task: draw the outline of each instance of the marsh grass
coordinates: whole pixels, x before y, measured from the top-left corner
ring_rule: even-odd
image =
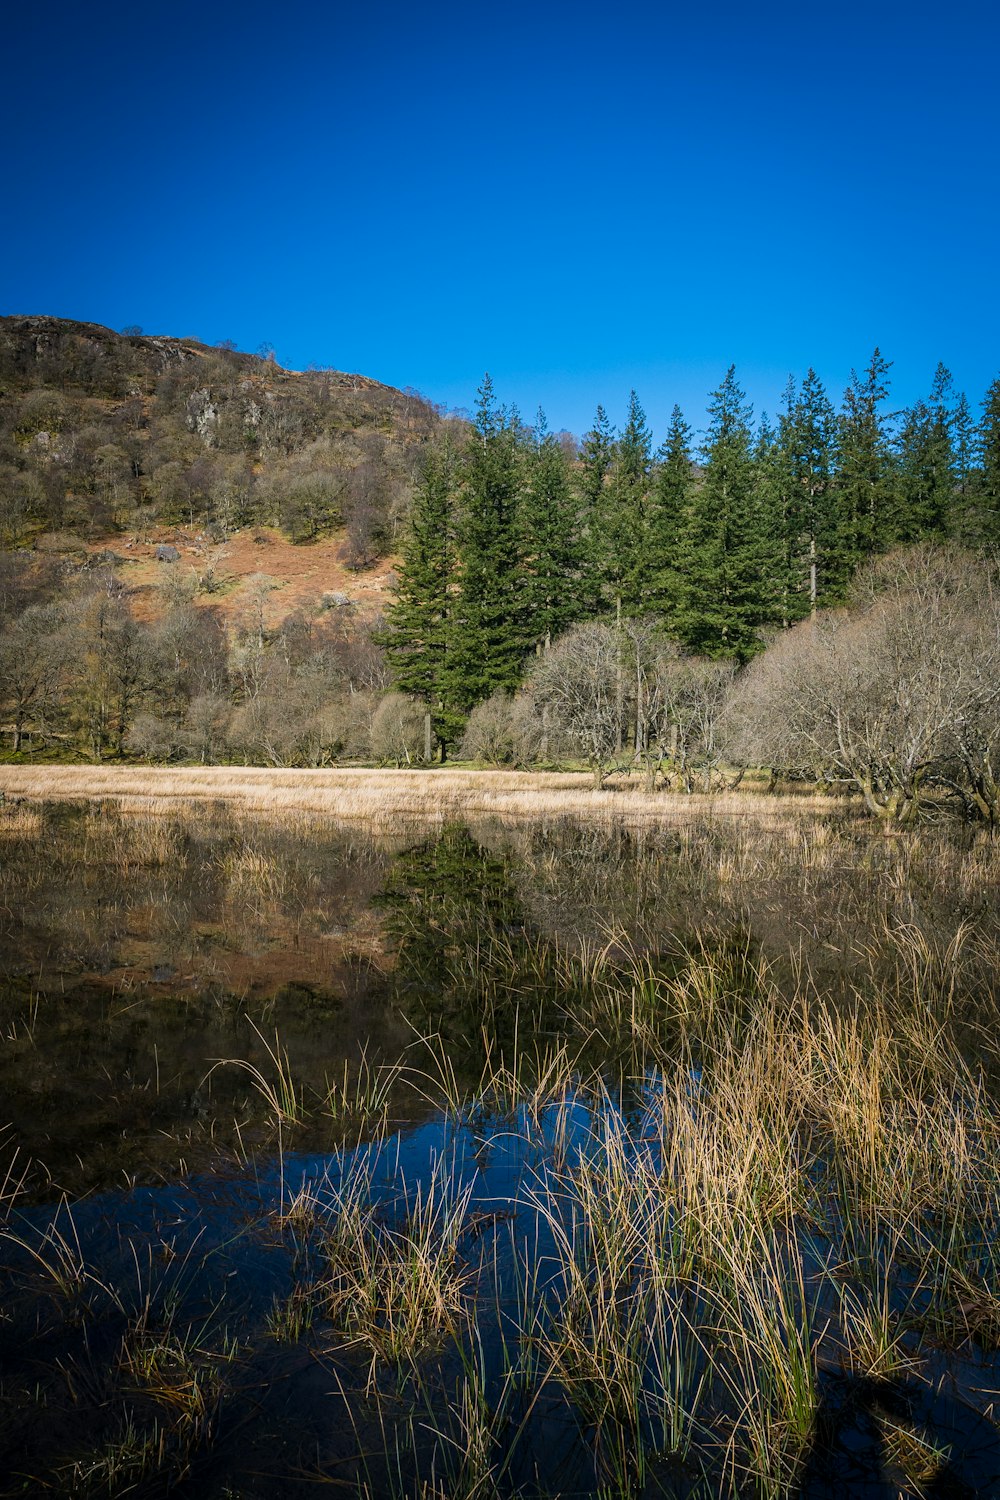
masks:
[[[356,1120],[366,1122],[370,1125],[387,1117],[394,1088],[404,1075],[405,1069],[401,1060],[394,1063],[373,1062],[369,1056],[369,1049],[367,1043],[362,1046],[354,1065],[345,1057],[341,1077],[327,1080],[321,1107],[324,1114],[334,1121]]]
[[[31,1168],[31,1164],[13,1141],[13,1134],[9,1126],[0,1127],[0,1154],[6,1158],[0,1177],[0,1226],[7,1220],[12,1209],[23,1195]]]
[[[111,798],[124,810],[149,814],[167,810],[196,813],[201,802],[225,800],[256,812],[289,815],[314,812],[383,829],[420,821],[443,822],[482,816],[521,821],[571,816],[616,826],[721,813],[746,815],[779,825],[790,813],[844,813],[843,799],[791,794],[776,799],[751,790],[678,796],[643,791],[641,784],[625,778],[595,791],[592,777],[583,772],[527,772],[444,768],[432,770],[290,770],[253,767],[150,768],[94,766],[2,767],[2,789],[14,797],[69,800]]]
[[[385,1203],[374,1185],[382,1163],[378,1151],[361,1149],[339,1183],[326,1182],[301,1190],[282,1220],[295,1231],[317,1237],[319,1272],[308,1298],[312,1311],[319,1307],[343,1344],[362,1346],[374,1359],[403,1363],[447,1336],[455,1336],[465,1308],[465,1292],[473,1271],[460,1254],[460,1242],[467,1216],[472,1185],[457,1185],[442,1162],[436,1165],[427,1179],[410,1188],[400,1176],[392,1201]]]
[[[165,1431],[154,1423],[150,1429],[144,1431],[133,1421],[128,1421],[119,1434],[85,1457],[75,1459],[58,1469],[51,1483],[42,1478],[38,1480],[41,1492],[75,1495],[120,1495],[134,1491],[147,1476],[162,1471],[168,1454]]]
[[[222,1372],[225,1366],[234,1362],[239,1351],[234,1344],[219,1351],[206,1348],[193,1330],[183,1336],[172,1329],[158,1332],[143,1329],[132,1332],[125,1340],[122,1355],[122,1368],[140,1391],[160,1407],[170,1428],[192,1442],[201,1441],[207,1437],[222,1399],[224,1384]]]
[[[302,1125],[309,1114],[304,1087],[295,1079],[289,1060],[287,1049],[283,1048],[276,1031],[272,1045],[253,1021],[248,1019],[249,1027],[257,1037],[270,1065],[268,1071],[249,1060],[240,1058],[218,1059],[205,1077],[207,1082],[218,1068],[234,1067],[242,1070],[248,1075],[255,1090],[269,1109],[276,1125]]]
[[[39,1230],[27,1229],[18,1234],[11,1228],[0,1231],[0,1238],[25,1254],[29,1270],[70,1309],[82,1315],[85,1310],[89,1293],[97,1283],[90,1273],[81,1247],[80,1238],[70,1203],[64,1195],[49,1222]]]
[[[858,843],[851,826],[814,821],[780,829],[689,826],[624,845],[625,876],[608,875],[582,833],[565,844],[523,834],[531,896],[487,922],[468,899],[457,937],[439,904],[434,976],[449,998],[441,1027],[389,1067],[364,1048],[320,1085],[303,1083],[287,1039],[253,1021],[254,1059],[228,1057],[214,1066],[241,1071],[278,1129],[278,1148],[241,1162],[257,1193],[244,1232],[280,1260],[286,1277],[248,1319],[261,1347],[306,1345],[346,1401],[357,1440],[358,1493],[478,1500],[554,1489],[543,1469],[554,1432],[567,1442],[579,1493],[640,1496],[677,1486],[716,1496],[793,1496],[822,1420],[823,1380],[920,1385],[973,1372],[991,1387],[1000,1328],[1000,1120],[997,1103],[996,921],[982,895],[997,885],[997,850],[977,840],[959,851],[927,834]],[[194,1279],[173,1271],[170,1296],[139,1264],[117,1371],[127,1393],[153,1413],[148,1428],[123,1423],[59,1481],[83,1493],[116,1492],[182,1474],[214,1439],[241,1361],[255,1358],[180,1313],[196,1296]],[[17,1282],[88,1318],[97,1297],[121,1319],[127,1299],[98,1283],[66,1203],[33,1230],[20,1218],[22,1159],[11,1151],[3,1190]],[[886,1411],[878,1416],[889,1461],[916,1487],[931,1487],[950,1459],[935,1434]],[[274,851],[258,863],[248,819],[233,864],[215,870],[248,901],[313,900],[290,857],[281,894],[273,883]],[[803,944],[770,955],[759,935],[791,860],[801,875]],[[396,1087],[416,1092],[432,1145],[418,1166],[388,1124]],[[349,1127],[324,1159],[293,1157],[282,1149],[309,1120]],[[568,906],[565,868],[576,860],[588,904]],[[694,926],[659,908],[673,899],[702,914]],[[494,1147],[508,1176],[490,1178]],[[598,908],[604,925],[573,923]],[[120,868],[135,869],[125,838]]]
[[[276,1341],[296,1345],[302,1342],[311,1331],[315,1323],[319,1300],[315,1286],[307,1282],[299,1281],[294,1285],[291,1292],[284,1298],[276,1298],[266,1319],[266,1326],[269,1333]]]
[[[950,1445],[940,1443],[927,1434],[889,1419],[885,1422],[884,1437],[887,1457],[902,1473],[910,1485],[916,1488],[918,1495],[925,1495],[948,1462],[952,1450]]]

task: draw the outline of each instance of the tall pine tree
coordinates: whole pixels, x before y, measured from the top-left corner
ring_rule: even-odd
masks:
[[[596,613],[600,610],[603,595],[601,519],[603,511],[604,493],[611,467],[614,450],[615,431],[603,406],[598,404],[593,427],[582,439],[576,483],[580,499],[581,544],[582,551],[581,604],[585,614]]]
[[[608,598],[618,615],[639,615],[646,609],[649,578],[647,567],[646,534],[651,465],[651,437],[643,410],[633,389],[630,393],[626,423],[614,447],[609,479],[602,489],[592,519],[591,534],[593,538],[596,564]]]
[[[794,402],[794,385],[790,377],[786,394],[786,409],[779,421],[779,432],[772,429],[766,412],[761,415],[754,450],[754,487],[765,556],[769,616],[786,628],[799,617],[799,583],[798,550],[792,519],[795,497],[787,447],[779,435]]]
[[[422,700],[430,710],[435,734],[444,746],[453,739],[457,728],[453,707],[449,701],[446,670],[455,563],[453,524],[454,455],[448,449],[428,454],[414,496],[403,542],[395,596],[389,607],[382,637],[396,688]]]
[[[758,629],[772,616],[766,574],[768,540],[765,520],[756,490],[751,428],[752,412],[731,365],[721,386],[711,397],[709,407],[710,422],[703,449],[704,475],[693,496],[681,549],[683,593],[678,619],[678,636],[689,649],[700,654],[746,660],[759,647]]]
[[[693,490],[693,469],[691,447],[691,430],[679,406],[674,405],[665,439],[658,452],[652,492],[646,541],[649,577],[648,604],[652,612],[662,617],[664,628],[671,633],[676,631],[682,595],[681,544],[687,524],[687,514]]]
[[[789,612],[793,618],[815,613],[819,607],[835,598],[844,584],[847,568],[835,505],[833,482],[836,462],[836,423],[833,408],[815,371],[810,369],[782,421],[782,445],[785,451],[790,490],[786,524],[788,528],[788,554],[792,569],[792,599],[799,598]]]
[[[905,414],[899,436],[898,473],[899,514],[897,529],[898,540],[912,541],[925,537],[942,537],[949,531],[955,491],[955,463],[952,442],[952,377],[944,365],[939,363],[936,369],[929,402],[918,401]]]
[[[498,405],[488,373],[477,395],[476,416],[464,456],[458,526],[459,588],[452,615],[454,627],[446,663],[446,688],[449,699],[463,714],[498,690],[512,690],[517,686],[528,643],[523,601],[518,512],[520,481],[519,421],[516,414]]]
[[[990,384],[983,403],[982,415],[977,434],[977,455],[978,463],[974,486],[974,530],[969,539],[977,545],[1000,549],[1000,376]]]
[[[862,376],[853,370],[844,398],[839,421],[839,464],[836,481],[837,504],[844,556],[849,568],[856,567],[861,561],[888,548],[895,537],[896,522],[893,492],[893,470],[888,417],[884,409],[890,388],[888,377],[891,365],[876,348]]]
[[[539,410],[530,448],[524,463],[525,479],[519,514],[520,548],[525,563],[522,600],[530,646],[546,647],[584,612],[583,571],[576,500],[571,487],[567,457],[556,438],[548,432],[543,411]]]

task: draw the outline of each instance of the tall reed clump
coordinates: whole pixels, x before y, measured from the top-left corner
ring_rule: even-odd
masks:
[[[458,1251],[473,1185],[459,1186],[439,1162],[428,1179],[409,1190],[402,1179],[395,1202],[381,1203],[372,1183],[378,1154],[365,1151],[358,1156],[324,1207],[321,1234],[323,1272],[315,1291],[329,1319],[345,1343],[363,1345],[376,1358],[398,1362],[409,1360],[430,1344],[456,1332],[463,1309],[463,1295],[470,1273]]]
[[[268,1071],[247,1059],[229,1058],[216,1060],[209,1072],[208,1079],[219,1067],[237,1067],[247,1074],[255,1091],[267,1105],[276,1125],[296,1125],[304,1122],[308,1113],[304,1090],[296,1080],[290,1064],[287,1049],[283,1048],[276,1031],[273,1046],[252,1020],[248,1022],[259,1041],[270,1066]]]
[[[708,1406],[723,1402],[729,1421],[728,1460],[733,1469],[771,1488],[786,1482],[809,1439],[817,1404],[816,1345],[802,1256],[797,1252],[792,1216],[805,1203],[808,1147],[799,1147],[790,1130],[775,1128],[781,1105],[772,1100],[753,1044],[721,1052],[712,1075],[685,1067],[645,1077],[646,1110],[637,1123],[606,1094],[595,1109],[591,1138],[562,1170],[550,1170],[531,1193],[551,1249],[553,1269],[525,1333],[545,1351],[546,1379],[557,1383],[584,1420],[604,1433],[604,1452],[614,1456],[614,1469],[641,1483],[653,1455],[686,1461],[705,1436]],[[773,1017],[761,1018],[760,1029],[767,1036]]]
[[[841,1366],[862,1378],[889,1379],[921,1369],[924,1337],[953,1344],[971,1336],[989,1343],[1000,1331],[996,1278],[1000,1257],[1000,1117],[984,1078],[965,1063],[947,1019],[952,994],[935,968],[921,1004],[902,1009],[893,983],[858,996],[846,1009],[821,999],[805,974],[795,994],[780,993],[765,965],[733,966],[731,954],[702,952],[691,974],[663,975],[639,955],[611,1021],[632,1010],[636,984],[648,991],[647,1054],[658,1060],[627,1088],[592,1099],[589,1136],[565,1157],[548,1161],[530,1194],[551,1266],[522,1318],[525,1346],[542,1352],[542,1372],[594,1430],[619,1433],[616,1448],[637,1486],[653,1454],[719,1454],[737,1492],[789,1495],[814,1434],[821,1399],[820,1368]],[[668,1052],[654,1014],[659,1003],[671,1015]]]

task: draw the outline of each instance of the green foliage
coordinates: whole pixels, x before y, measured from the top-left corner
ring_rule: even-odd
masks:
[[[637,615],[648,607],[646,597],[649,585],[648,556],[646,547],[651,477],[651,437],[643,410],[634,390],[630,394],[626,425],[613,448],[608,482],[601,487],[592,515],[592,538],[595,567],[609,601],[624,615]]]
[[[766,569],[769,539],[766,518],[755,484],[750,409],[732,365],[720,387],[712,396],[709,408],[710,424],[703,451],[705,473],[693,496],[679,556],[683,584],[677,624],[679,638],[688,649],[704,656],[746,659],[758,648],[758,630],[773,616]]]
[[[965,538],[973,545],[1000,548],[1000,376],[990,384],[982,406],[982,416],[976,436],[978,466],[970,477],[963,514]]]
[[[588,514],[594,512],[601,502],[602,494],[611,466],[614,447],[614,430],[602,405],[598,405],[593,428],[585,435],[581,447],[581,458],[579,474],[579,484],[582,498]]]
[[[479,392],[475,421],[464,455],[458,526],[459,565],[452,642],[445,670],[447,699],[463,714],[498,690],[511,690],[518,684],[528,639],[521,585],[521,537],[518,517],[522,468],[517,414],[499,406],[488,374]]]
[[[547,431],[543,412],[539,411],[532,441],[524,463],[524,486],[518,513],[519,544],[523,562],[522,601],[530,646],[547,646],[585,611],[584,568],[577,503],[571,486],[568,460],[556,438]]]
[[[0,605],[0,707],[13,745],[36,748],[59,736],[93,754],[212,759],[222,752],[282,764],[322,764],[335,754],[366,755],[386,667],[417,715],[427,706],[442,750],[458,740],[473,707],[514,694],[531,659],[578,627],[617,617],[620,638],[649,629],[701,655],[743,662],[757,651],[768,626],[788,626],[846,598],[857,567],[898,543],[953,536],[980,550],[1000,547],[1000,379],[987,392],[980,423],[939,364],[929,396],[895,419],[887,413],[890,365],[876,348],[862,373],[853,372],[837,415],[813,369],[789,391],[775,431],[765,418],[757,426],[732,368],[712,398],[700,470],[693,461],[691,430],[677,406],[658,452],[635,390],[619,435],[600,406],[577,458],[538,421],[531,433],[497,399],[487,375],[472,424],[445,424],[459,438],[451,449],[438,414],[417,396],[330,371],[287,372],[267,358],[50,319],[14,317],[0,323]],[[290,620],[276,632],[265,622],[266,575],[248,588],[242,615],[191,600],[148,623],[133,610],[113,574],[85,573],[86,548],[69,534],[132,529],[145,540],[156,521],[204,529],[219,547],[236,527],[278,525],[303,544],[340,527],[346,566],[363,570],[380,555],[399,550],[398,586],[381,629],[359,615]],[[59,578],[45,574],[43,532],[57,529],[60,555],[77,554]],[[623,734],[623,668],[613,679],[618,740]],[[209,565],[197,587],[218,592]]]
[[[788,497],[782,520],[785,529],[783,556],[789,571],[787,602],[781,613],[785,619],[798,619],[835,599],[842,590],[847,570],[842,535],[835,503],[836,421],[833,409],[815,372],[810,368],[797,395],[789,400],[780,422],[779,437]]]
[[[899,438],[899,495],[897,540],[913,541],[926,537],[943,537],[949,530],[956,477],[952,438],[952,376],[940,362],[936,370],[929,403],[918,401],[906,412]]]
[[[845,392],[839,426],[839,464],[836,483],[844,557],[849,566],[855,566],[864,558],[886,549],[892,543],[895,533],[892,462],[888,421],[883,408],[889,393],[888,373],[891,367],[876,347],[867,367],[861,376],[852,370],[850,384]]]
[[[389,609],[382,639],[397,688],[432,705],[435,735],[446,745],[453,738],[455,726],[447,704],[447,665],[455,565],[454,514],[454,455],[447,449],[429,453],[415,493],[403,545],[396,595]]]
[[[691,431],[679,406],[675,404],[665,439],[657,455],[646,540],[649,580],[646,609],[662,616],[667,630],[675,627],[683,596],[683,576],[681,570],[681,547],[693,491],[693,473],[691,447]]]

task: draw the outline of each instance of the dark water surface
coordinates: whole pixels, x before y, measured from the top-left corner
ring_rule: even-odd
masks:
[[[710,821],[634,834],[577,827],[396,829],[372,837],[313,819],[285,825],[216,811],[168,819],[89,806],[0,809],[0,1278],[0,1494],[278,1496],[317,1493],[432,1496],[1000,1495],[1000,1365],[992,1309],[996,1201],[992,1025],[1000,902],[994,849],[941,831],[890,841],[855,823],[802,823],[762,830]],[[620,1159],[622,1183],[654,1182],[670,1173],[670,1126],[681,1098],[698,1114],[715,1021],[735,1037],[766,968],[777,997],[811,991],[846,1009],[889,994],[899,1014],[947,1029],[979,1083],[968,1153],[976,1158],[977,1209],[961,1285],[925,1263],[891,1214],[849,1224],[831,1174],[772,1241],[794,1319],[814,1330],[811,1425],[774,1465],[751,1463],[712,1275],[684,1264],[648,1338],[644,1253],[632,1242],[606,1329],[573,1303],[571,1264],[584,1266],[599,1301],[603,1242],[581,1207],[588,1173]],[[361,1311],[336,1299],[338,1226],[364,1193],[368,1250],[386,1268],[424,1219],[458,1291],[442,1326],[397,1358],[359,1334]],[[863,1259],[890,1266],[893,1359],[871,1374],[846,1354],[838,1299]],[[629,1338],[641,1419],[594,1397],[597,1377],[554,1362],[555,1330],[577,1320],[601,1370],[614,1337]],[[672,1409],[663,1351],[672,1351],[682,1418]],[[662,999],[683,994],[699,1007],[697,1025]],[[957,1235],[930,1206],[934,1236]]]

